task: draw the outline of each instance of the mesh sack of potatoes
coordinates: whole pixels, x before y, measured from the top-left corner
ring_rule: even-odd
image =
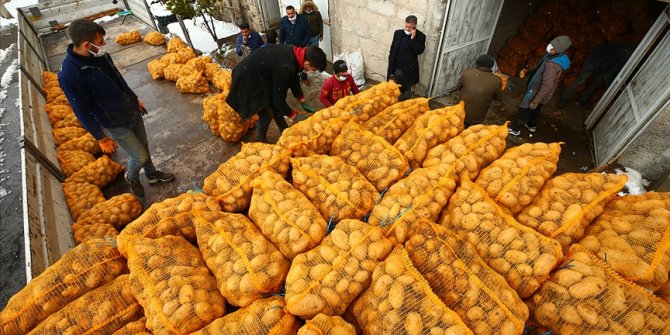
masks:
[[[668,274],[670,270],[670,201],[655,196],[655,191],[638,195],[629,195],[617,198],[608,204],[603,212],[588,228],[584,236],[578,243],[583,247],[596,255],[609,265],[623,277],[653,291],[657,289],[668,281]]]
[[[207,265],[216,278],[219,290],[230,304],[241,307],[245,307],[257,300],[275,293],[279,293],[289,267],[289,263],[274,245],[266,239],[248,218],[240,214],[220,212],[204,212],[197,215],[194,221],[200,250]]]
[[[137,320],[142,317],[142,308],[134,296],[130,288],[128,275],[121,275],[112,281],[85,294],[68,304],[44,320],[28,334],[35,335],[68,334],[72,335],[76,334],[105,335],[112,334],[129,322]]]
[[[81,225],[76,223],[72,225],[75,241],[78,244],[94,239],[103,238],[109,238],[114,239],[118,236],[119,232],[113,225],[106,223],[93,224]]]
[[[168,65],[179,64],[183,64],[182,65],[186,62],[182,63],[181,63],[181,59],[177,53],[176,52],[174,53],[168,53],[159,59],[164,62]]]
[[[200,329],[225,314],[225,299],[217,289],[216,281],[207,268],[197,248],[180,236],[168,236],[156,239],[151,239],[140,237],[132,237],[129,241],[127,250],[130,284],[132,292],[144,309],[146,320],[146,326],[154,335],[169,334],[188,334]]]
[[[51,84],[58,83],[58,77],[57,72],[45,71],[43,71],[41,75],[42,81],[43,79],[44,86],[47,86]]]
[[[382,82],[370,88],[355,95],[350,95],[338,100],[335,104],[336,108],[340,109],[346,113],[351,114],[354,121],[360,123],[364,123],[383,110],[397,102],[400,94],[399,86],[394,82]]]
[[[219,128],[218,107],[224,100],[225,102],[225,97],[220,94],[215,94],[204,98],[202,103],[203,107],[203,113],[202,118],[208,125],[211,132],[216,136],[220,136]]]
[[[571,250],[559,269],[553,273],[550,278],[533,296],[529,303],[530,310],[535,320],[541,325],[547,327],[558,334],[565,335],[630,334],[670,334],[670,305],[643,288],[624,279],[595,256],[578,246]]]
[[[430,286],[413,265],[406,251],[402,246],[398,245],[386,259],[375,267],[370,286],[353,304],[353,310],[365,334],[373,335],[404,334],[473,334],[457,314],[446,306],[431,290]]]
[[[164,61],[160,59],[155,59],[147,63],[147,67],[150,74],[153,80],[157,80],[163,78],[164,78],[164,72],[168,64]]]
[[[106,223],[111,225],[118,229],[129,223],[138,217],[142,212],[142,205],[132,193],[125,193],[113,197],[103,202],[97,204],[87,211],[81,214],[77,220],[77,224],[82,225],[101,224]]]
[[[126,249],[128,241],[133,236],[141,236],[151,238],[155,238],[172,235],[181,236],[194,243],[196,242],[196,237],[195,228],[193,224],[194,215],[201,211],[220,211],[221,209],[216,199],[209,197],[203,193],[185,193],[173,198],[168,198],[164,200],[153,204],[141,215],[126,226],[121,232],[117,240],[118,246],[122,254],[126,255]]]
[[[446,142],[457,135],[463,130],[465,114],[463,101],[457,105],[449,106],[439,109],[427,111],[422,115],[418,117],[416,121],[394,144],[397,149],[403,152],[409,163],[412,168],[417,168],[421,166],[428,152],[437,145]]]
[[[95,161],[85,166],[78,171],[74,173],[65,180],[66,183],[89,183],[102,188],[111,182],[124,170],[123,166],[115,162],[105,155],[104,155]]]
[[[124,326],[113,333],[112,335],[152,335],[148,329],[146,329],[146,319],[147,318],[143,317],[138,320],[128,323]]]
[[[278,335],[283,335],[296,334],[291,331],[297,322],[294,316],[284,312],[284,308],[285,304],[283,298],[277,296],[259,300],[246,307],[241,308],[236,311],[225,316],[217,319],[207,326],[191,335],[255,335],[261,334]]]
[[[309,200],[315,205],[324,219],[338,221],[345,219],[361,219],[372,209],[379,196],[379,194],[373,185],[354,167],[347,164],[339,157],[320,155],[313,155],[308,157],[291,158],[293,183],[294,187],[306,195]]]
[[[162,33],[154,31],[151,31],[145,35],[144,40],[147,43],[154,46],[158,46],[162,45],[166,43],[165,38],[165,37]]]
[[[179,74],[180,70],[184,65],[182,64],[177,63],[173,64],[170,64],[164,68],[163,75],[166,80],[174,81],[176,82],[179,78]]]
[[[187,61],[181,69],[179,75],[180,77],[188,75],[196,72],[200,72],[204,77],[208,57],[197,57]]]
[[[69,176],[78,171],[85,166],[95,161],[95,158],[91,154],[81,150],[57,150],[57,157],[64,174],[67,176]]]
[[[339,316],[328,316],[323,314],[319,314],[310,320],[307,320],[305,325],[300,328],[297,335],[356,335],[356,331],[353,325],[350,324],[344,320]]]
[[[663,300],[667,303],[670,304],[670,280],[664,284],[657,290],[654,292],[654,296],[655,295]]]
[[[414,266],[425,278],[434,292],[444,303],[447,307],[455,311],[474,334],[481,335],[497,334],[506,335],[519,335],[523,333],[525,323],[529,315],[528,308],[513,289],[507,283],[504,278],[494,271],[479,257],[475,248],[465,241],[455,236],[444,227],[424,219],[414,235],[405,244],[406,250]]]
[[[167,53],[175,53],[181,49],[189,47],[178,36],[175,36],[168,41],[167,46]]]
[[[517,222],[534,229],[546,236],[556,239],[562,245],[564,254],[571,245],[582,237],[588,225],[603,212],[605,205],[615,198],[617,194],[625,185],[628,178],[624,175],[593,173],[566,173],[548,180],[530,204],[517,215]]]
[[[181,93],[193,93],[197,94],[204,93],[208,93],[210,89],[207,80],[200,71],[196,71],[191,73],[187,75],[180,75],[176,82],[176,86],[177,90]]]
[[[249,217],[261,231],[266,238],[271,241],[288,260],[292,260],[296,255],[312,249],[320,243],[326,233],[327,223],[320,214],[317,208],[309,201],[304,194],[297,190],[274,171],[267,171],[252,181],[253,193],[249,210]]]
[[[246,134],[250,126],[249,120],[256,118],[257,120],[257,114],[248,120],[242,120],[237,112],[230,107],[225,100],[226,94],[222,93],[219,95],[220,99],[214,102],[217,106],[217,115],[220,135],[224,141],[233,142],[239,142],[242,137]]]
[[[67,116],[74,113],[70,105],[68,104],[59,104],[47,103],[44,108],[47,113],[49,120],[52,125],[56,124]]]
[[[556,170],[562,143],[538,143],[526,143],[508,150],[498,159],[485,168],[481,170],[476,180],[477,184],[487,191],[488,195],[496,201],[507,212],[516,215],[529,204],[544,184],[553,174]]]
[[[477,176],[480,170],[484,168],[497,159],[503,154],[506,146],[506,139],[508,135],[508,129],[506,125],[499,126],[491,125],[474,125],[464,130],[458,135],[445,143],[437,145],[429,151],[424,160],[422,165],[424,168],[442,164],[456,164],[455,171],[458,174],[467,173],[470,179],[474,180]]]
[[[452,166],[446,165],[442,165],[429,168],[416,169],[405,178],[399,181],[390,188],[373,208],[367,223],[376,226],[381,226],[386,237],[397,243],[403,244],[412,234],[417,221],[422,218],[434,221],[438,219],[441,210],[445,206],[456,188],[457,177]]]
[[[78,298],[86,293],[111,281],[118,276],[127,272],[125,260],[117,250],[113,240],[102,240],[98,239],[81,244],[68,251],[57,261],[31,280],[18,292],[9,299],[6,306],[0,313],[0,333],[7,335],[20,334],[26,334],[44,319],[66,306],[70,302]]]
[[[345,113],[336,107],[333,106],[320,110],[305,120],[299,122],[284,130],[277,142],[277,144],[290,150],[294,157],[301,157],[308,156],[312,154],[328,154],[331,150],[331,146],[334,140],[339,134],[344,125],[351,119],[351,114]]]
[[[253,191],[251,181],[266,171],[274,171],[285,177],[289,167],[289,153],[280,146],[262,143],[243,143],[239,153],[220,165],[214,173],[205,178],[203,188],[206,193],[218,199],[224,211],[234,212],[246,210],[250,203]]]
[[[526,298],[532,295],[548,277],[551,270],[559,263],[563,256],[561,246],[557,241],[547,237],[528,227],[521,225],[511,216],[505,213],[488,195],[483,189],[464,176],[459,187],[451,198],[448,205],[443,211],[439,223],[452,230],[459,237],[475,246],[480,257],[494,270],[504,277],[510,286],[517,291],[520,297]]]
[[[177,59],[177,63],[184,64],[185,64],[190,60],[196,58],[196,54],[195,54],[194,50],[189,47],[178,50],[176,53],[178,58]]]
[[[83,127],[79,121],[74,113],[71,113],[66,115],[63,119],[57,122],[53,125],[54,128],[75,127],[83,128]]]
[[[77,220],[79,216],[98,203],[104,202],[105,200],[104,196],[101,191],[100,188],[92,184],[75,182],[69,183],[65,182],[63,186],[66,202],[70,210],[73,220]]]
[[[357,168],[378,191],[382,192],[399,180],[405,176],[409,169],[409,165],[402,153],[389,143],[382,138],[365,129],[360,125],[350,121],[341,131],[332,144],[330,155],[340,157],[348,164]]]
[[[205,64],[205,70],[204,68],[205,75],[208,80],[208,81],[213,82],[216,75],[217,75],[222,72],[225,72],[222,67],[218,64],[212,62],[208,62],[206,63]]]
[[[56,128],[52,130],[55,144],[58,146],[72,139],[85,135],[88,132],[84,129],[79,127],[65,127],[61,128]]]
[[[48,104],[59,105],[68,105],[69,103],[68,99],[67,98],[59,87],[55,87],[47,91],[48,96],[47,98],[47,102]]]
[[[224,70],[222,69],[214,74],[211,80],[214,87],[220,90],[227,96],[229,91],[232,80],[232,71],[228,70]],[[211,68],[207,65],[207,69]]]
[[[358,320],[354,314],[353,309],[353,304],[350,304],[345,311],[341,317],[345,321],[353,326],[355,330],[355,334],[363,334],[363,332]]]
[[[407,129],[409,129],[419,116],[429,110],[428,103],[429,99],[420,97],[393,104],[389,106],[374,116],[364,123],[365,128],[372,132],[376,135],[380,136],[390,143],[395,143]]]
[[[342,315],[354,299],[370,285],[370,278],[375,266],[386,258],[392,248],[392,243],[383,237],[380,229],[357,220],[343,220],[337,224],[332,232],[317,247],[299,255],[294,258],[286,279],[286,309],[292,314],[306,319],[310,319],[321,313],[328,315]]]
[[[95,138],[90,133],[86,133],[85,135],[72,139],[64,143],[58,147],[58,151],[77,150],[81,150],[89,153],[94,155],[101,152],[101,148]]]
[[[125,32],[120,34],[115,37],[115,41],[117,44],[124,45],[128,45],[140,42],[143,40],[139,31],[128,31],[130,32]]]

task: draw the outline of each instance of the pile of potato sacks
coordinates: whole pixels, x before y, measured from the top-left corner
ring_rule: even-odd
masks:
[[[616,197],[628,178],[611,174],[588,173],[553,176],[560,152],[560,143],[528,143],[505,151],[507,125],[479,125],[463,130],[463,104],[430,111],[424,98],[397,103],[398,85],[383,82],[364,95],[367,100],[352,98],[338,106],[325,109],[286,130],[277,144],[249,143],[204,180],[204,192],[190,192],[153,204],[143,215],[128,224],[115,240],[91,239],[72,250],[9,301],[7,308],[0,313],[0,330],[5,334],[43,333],[46,329],[60,333],[127,334],[131,332],[159,334],[523,334],[527,323],[560,334],[670,334],[669,275],[670,263],[670,194],[660,193]],[[93,299],[103,296],[104,308],[83,307]],[[82,213],[81,221],[96,222],[104,215]],[[110,305],[118,313],[110,317]],[[399,119],[399,112],[412,114]]]

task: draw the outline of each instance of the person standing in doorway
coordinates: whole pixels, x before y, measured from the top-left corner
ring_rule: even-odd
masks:
[[[290,44],[299,47],[304,47],[308,46],[312,35],[307,19],[302,15],[297,14],[295,8],[289,5],[286,8],[287,15],[281,19],[279,37],[280,44]]]
[[[493,74],[492,69],[495,63],[494,57],[485,54],[479,56],[476,60],[476,67],[466,69],[461,76],[457,86],[460,91],[460,100],[465,101],[465,113],[466,111],[465,124],[466,127],[476,124],[480,124],[484,121],[492,100],[498,96],[501,92],[502,86],[502,82],[501,78]]]
[[[104,153],[110,154],[115,152],[118,144],[129,154],[129,160],[125,177],[133,194],[142,198],[145,193],[139,178],[140,169],[144,169],[145,176],[149,184],[174,180],[172,173],[158,171],[152,162],[142,115],[146,114],[146,110],[136,94],[131,90],[105,49],[105,29],[92,21],[80,19],[72,22],[67,30],[72,42],[66,49],[66,55],[58,75],[59,82],[77,118],[84,128],[95,137]]]
[[[236,43],[236,51],[239,56],[247,55],[253,52],[259,48],[264,44],[263,40],[259,33],[251,29],[248,23],[239,24],[240,34],[237,38]],[[244,50],[248,50],[246,54]]]
[[[569,69],[570,65],[570,61],[565,52],[571,45],[571,39],[566,35],[555,37],[547,46],[545,55],[535,67],[528,71],[529,78],[527,91],[523,96],[520,104],[518,110],[517,118],[513,121],[509,129],[509,134],[515,136],[519,136],[521,131],[521,127],[525,126],[530,133],[535,133],[537,125],[537,120],[541,112],[542,106],[549,101],[556,89],[563,73]]]
[[[352,76],[348,72],[347,66],[344,60],[338,60],[333,63],[333,75],[324,81],[324,83],[321,89],[320,100],[325,107],[329,107],[335,104],[340,99],[346,96],[359,93],[359,90],[354,81]]]
[[[407,100],[411,95],[412,86],[419,82],[419,69],[418,56],[424,52],[426,38],[425,34],[420,31],[416,28],[418,20],[416,16],[410,15],[405,20],[405,27],[394,32],[393,38],[389,54],[389,61],[387,73],[387,80],[393,80],[400,85],[401,94],[398,101]]]
[[[314,2],[310,1],[305,1],[301,6],[300,14],[304,16],[308,21],[311,33],[311,36],[309,40],[309,46],[319,46],[319,42],[323,40],[323,21],[322,16],[318,8]]]

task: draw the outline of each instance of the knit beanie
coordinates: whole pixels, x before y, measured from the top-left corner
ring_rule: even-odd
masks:
[[[495,61],[493,56],[486,54],[484,54],[479,56],[476,60],[476,66],[485,68],[490,69],[494,66]]]
[[[550,42],[553,47],[557,53],[562,53],[566,51],[571,45],[572,41],[571,41],[570,37],[563,35],[555,38]]]
[[[347,72],[348,69],[346,64],[344,60],[338,60],[333,63],[333,70],[335,74],[341,73],[343,72]]]

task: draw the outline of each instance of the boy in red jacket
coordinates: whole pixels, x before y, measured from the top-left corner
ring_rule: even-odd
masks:
[[[347,71],[348,69],[346,63],[342,60],[337,60],[333,65],[334,74],[325,81],[321,89],[320,100],[325,107],[329,107],[336,103],[336,101],[346,96],[353,94],[357,94],[359,90],[354,81],[352,76]]]

